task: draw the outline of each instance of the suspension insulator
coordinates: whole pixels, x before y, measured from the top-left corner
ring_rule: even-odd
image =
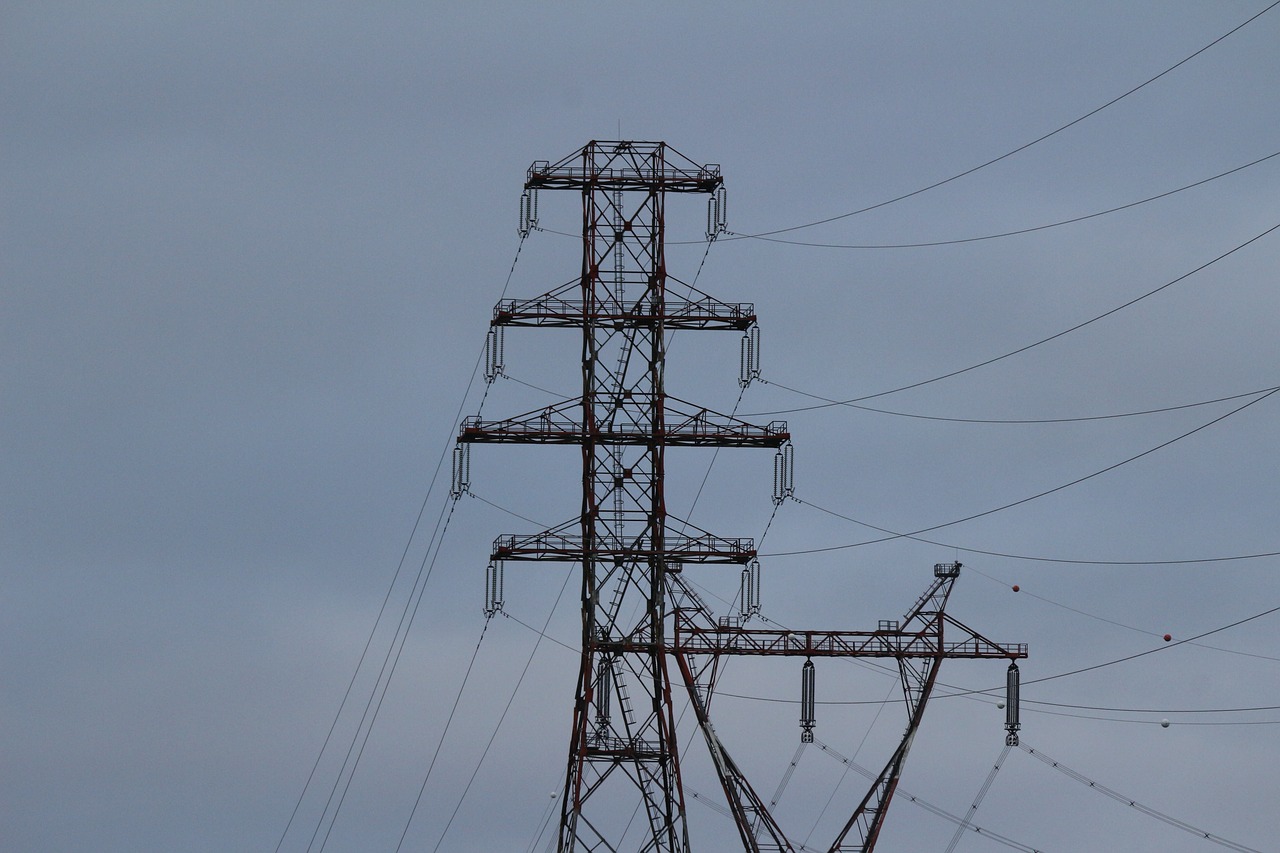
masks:
[[[715,192],[708,197],[706,236],[708,240],[713,240],[720,234],[724,232],[727,224],[726,213],[726,194],[724,186],[720,186]]]
[[[742,592],[743,608],[742,614],[745,618],[760,613],[761,571],[759,559],[752,559],[748,563],[743,573],[743,588]]]
[[[748,331],[751,347],[751,354],[750,375],[752,379],[759,379],[761,367],[761,353],[760,330],[758,325],[753,325]]]
[[[1020,730],[1019,708],[1020,692],[1020,673],[1016,663],[1011,662],[1007,671],[1006,688],[1006,723],[1005,727],[1007,732],[1006,743],[1012,746],[1018,745],[1019,741],[1018,731]]]
[[[450,494],[454,500],[469,492],[470,480],[470,466],[469,457],[470,453],[468,444],[459,444],[454,447],[452,463],[452,478]]]
[[[612,659],[606,656],[597,659],[596,685],[595,690],[596,724],[602,730],[607,730],[610,718],[610,705],[612,692],[613,670]]]
[[[524,190],[520,199],[520,216],[519,233],[521,237],[527,237],[530,232],[538,226],[537,198],[537,188]]]
[[[815,669],[811,659],[807,659],[802,669],[800,726],[802,730],[801,737],[801,743],[812,743],[815,724]]]
[[[491,382],[496,378],[504,374],[505,365],[504,350],[504,335],[502,326],[492,326],[487,334],[485,346],[485,376],[486,382]]]
[[[783,492],[785,497],[794,497],[794,446],[789,442],[780,449],[783,455],[783,471],[784,475],[783,482]]]
[[[758,326],[753,326],[742,336],[740,348],[740,370],[739,383],[740,387],[745,388],[749,386],[753,380],[760,378],[760,334]]]
[[[780,449],[775,455],[774,460],[774,470],[773,501],[776,505],[780,505],[785,498],[785,456]]]
[[[794,447],[789,441],[781,447],[775,455],[773,500],[775,504],[781,504],[786,498],[794,497]]]
[[[485,603],[484,612],[487,617],[495,614],[503,610],[504,600],[504,570],[502,561],[493,561],[487,566],[485,577]]]

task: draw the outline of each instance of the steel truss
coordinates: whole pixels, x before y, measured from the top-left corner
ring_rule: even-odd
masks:
[[[723,227],[724,195],[719,166],[695,164],[661,142],[592,142],[560,162],[536,161],[528,172],[521,208],[522,233],[536,226],[537,190],[576,190],[582,197],[582,261],[579,279],[529,300],[504,300],[494,308],[490,338],[498,349],[486,360],[489,379],[500,369],[502,326],[575,328],[581,330],[582,396],[504,420],[466,419],[460,427],[459,443],[568,444],[582,447],[582,499],[580,517],[541,533],[498,536],[493,545],[490,589],[500,589],[501,565],[508,561],[558,560],[581,563],[582,645],[558,835],[558,850],[688,853],[690,846],[668,661],[675,660],[746,851],[795,850],[714,731],[709,711],[721,660],[734,655],[804,656],[811,701],[813,657],[889,657],[898,663],[910,721],[905,737],[829,850],[871,851],[943,658],[1025,658],[1025,646],[995,644],[944,613],[960,564],[936,566],[934,582],[903,619],[870,632],[760,630],[715,617],[681,575],[686,562],[755,566],[756,549],[751,538],[723,538],[683,523],[675,534],[664,496],[665,448],[678,446],[790,448],[786,422],[756,425],[669,397],[663,384],[668,331],[728,329],[745,333],[743,384],[758,374],[758,333],[753,305],[720,302],[690,287],[687,297],[669,293],[664,251],[665,194],[700,193],[709,195],[708,237]]]

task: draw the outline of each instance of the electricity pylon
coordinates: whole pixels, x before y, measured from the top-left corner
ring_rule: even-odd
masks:
[[[791,439],[785,421],[756,425],[668,396],[663,382],[669,333],[679,330],[732,330],[742,332],[741,385],[759,376],[759,337],[753,305],[723,303],[687,285],[672,293],[666,268],[664,211],[667,192],[708,195],[708,240],[724,229],[725,197],[719,166],[695,164],[662,142],[594,141],[559,162],[537,161],[529,169],[521,202],[521,234],[537,227],[539,190],[576,190],[582,197],[582,262],[579,277],[530,300],[504,300],[495,307],[486,352],[486,377],[491,380],[503,371],[502,329],[513,326],[572,328],[581,333],[582,395],[504,420],[465,419],[455,457],[455,496],[466,488],[468,443],[572,444],[581,447],[582,490],[579,516],[541,533],[497,537],[486,578],[486,611],[502,609],[503,564],[514,561],[569,561],[581,564],[581,653],[558,834],[558,850],[688,853],[690,844],[675,727],[670,660],[677,664],[746,851],[794,849],[734,762],[710,722],[710,706],[720,662],[729,655],[805,656],[802,735],[811,739],[814,657],[893,657],[900,667],[910,721],[907,736],[830,850],[870,850],[943,657],[1023,657],[1026,647],[994,644],[942,613],[960,564],[935,567],[935,581],[901,623],[883,623],[877,632],[763,631],[715,616],[682,577],[687,563],[742,566],[742,616],[751,616],[759,608],[759,565],[751,538],[722,538],[668,514],[664,490],[665,450],[670,447],[751,447],[775,449],[775,502],[791,495]]]

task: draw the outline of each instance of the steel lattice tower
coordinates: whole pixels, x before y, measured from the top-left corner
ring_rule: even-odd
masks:
[[[804,656],[808,723],[803,732],[811,738],[813,657],[891,656],[899,665],[910,718],[907,735],[830,850],[870,850],[943,657],[1023,658],[1026,647],[994,644],[943,613],[960,564],[936,566],[934,582],[901,622],[883,623],[876,632],[765,631],[745,628],[739,619],[716,618],[684,581],[681,569],[692,562],[743,566],[743,614],[758,604],[758,564],[753,540],[720,538],[668,515],[664,493],[665,449],[672,446],[776,448],[775,501],[789,493],[790,437],[783,421],[757,426],[668,396],[663,382],[668,333],[678,330],[735,330],[743,333],[743,385],[758,371],[758,335],[753,305],[722,303],[690,287],[685,296],[669,292],[664,252],[664,209],[666,193],[709,194],[708,238],[723,228],[723,182],[718,166],[695,164],[661,142],[592,142],[562,161],[536,161],[528,172],[521,209],[524,234],[536,223],[538,190],[576,190],[582,197],[582,263],[579,278],[533,299],[502,301],[493,311],[486,368],[490,380],[502,370],[502,328],[509,326],[563,327],[581,330],[582,396],[508,419],[463,421],[455,467],[455,494],[465,484],[466,443],[578,444],[583,462],[580,517],[539,534],[500,536],[494,543],[487,580],[487,610],[501,609],[502,566],[506,561],[555,560],[581,564],[581,653],[559,830],[558,851],[618,851],[625,842],[644,852],[687,853],[690,847],[673,710],[671,661],[687,691],[746,851],[793,849],[716,734],[709,715],[719,663],[728,655]],[[644,820],[644,831],[628,830],[633,814]],[[944,625],[961,638],[943,638]]]

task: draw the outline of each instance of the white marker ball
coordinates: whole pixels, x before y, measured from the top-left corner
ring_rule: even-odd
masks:
[[[1160,725],[1165,728],[1168,728],[1170,725],[1170,721],[1167,719],[1162,719]]]
[[[1003,701],[999,701],[996,703],[998,709],[1004,709],[1005,707],[1005,702]]]

